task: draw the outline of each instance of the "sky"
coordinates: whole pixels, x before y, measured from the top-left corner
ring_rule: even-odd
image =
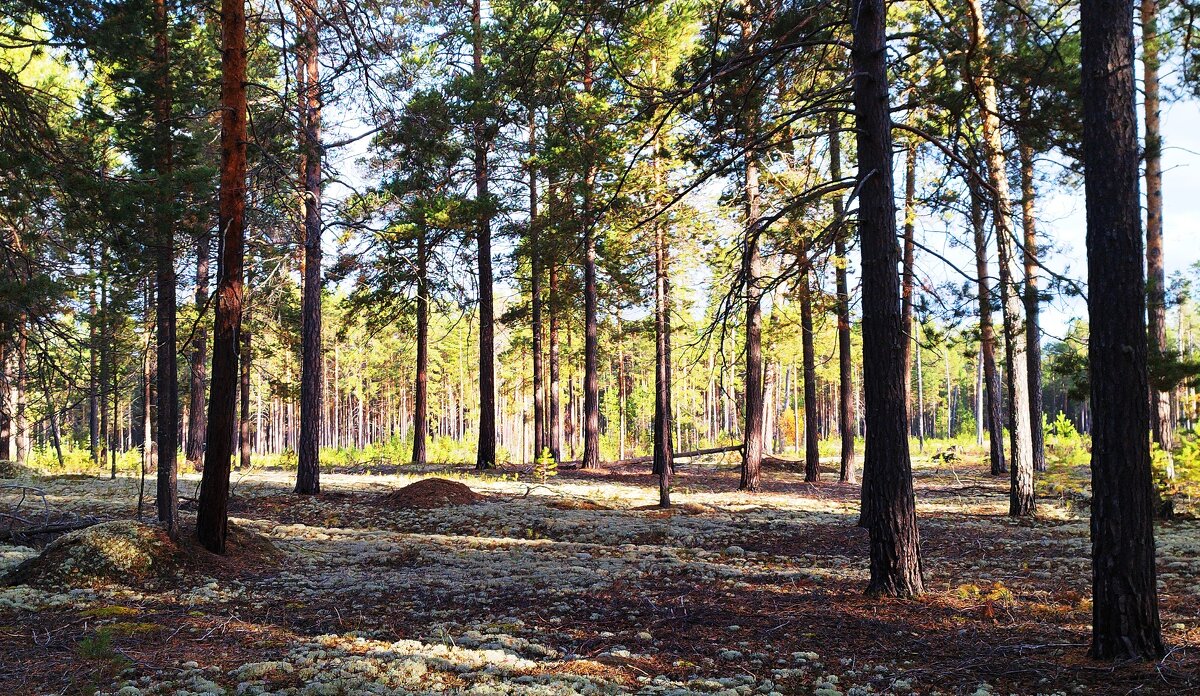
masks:
[[[1196,235],[1200,226],[1200,104],[1195,99],[1164,105],[1162,116],[1164,145],[1163,160],[1164,267],[1169,281],[1173,273],[1184,270],[1200,261],[1200,238]],[[1069,265],[1074,277],[1086,278],[1085,216],[1083,194],[1080,190],[1073,192],[1060,191],[1043,202],[1043,227],[1063,249],[1048,260],[1049,267],[1061,270]],[[1044,325],[1048,333],[1062,332],[1070,318],[1083,316],[1087,310],[1080,299],[1070,303],[1056,302],[1047,307]]]
[[[1200,102],[1191,99],[1162,105],[1164,192],[1164,264],[1169,284],[1171,275],[1200,262],[1200,159]],[[1067,186],[1044,182],[1039,191],[1037,215],[1043,254],[1042,262],[1047,272],[1067,276],[1086,288],[1086,221],[1082,180],[1076,176],[1075,185]],[[970,250],[950,243],[950,237],[964,238],[961,218],[951,219],[949,233],[945,219],[918,212],[918,239],[935,251],[973,275],[974,265]],[[1062,339],[1072,319],[1086,318],[1087,311],[1085,298],[1056,296],[1042,306],[1041,325],[1047,342]],[[944,282],[962,283],[964,278],[934,255],[917,250],[917,278],[925,278],[935,287]],[[1051,160],[1038,160],[1038,176],[1040,180],[1055,178],[1062,166]],[[995,287],[995,245],[991,240],[990,260]],[[903,182],[903,158],[897,157],[897,182]]]

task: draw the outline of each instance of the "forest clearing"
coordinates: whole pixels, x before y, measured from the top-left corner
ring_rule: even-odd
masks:
[[[0,0],[0,696],[316,696],[652,694],[750,696],[1200,694],[1200,196],[1200,0]]]
[[[770,466],[760,494],[735,493],[736,466],[713,456],[679,466],[675,507],[658,510],[655,482],[644,465],[564,472],[544,485],[525,477],[444,468],[394,474],[325,474],[322,494],[298,499],[290,493],[291,471],[255,471],[238,478],[230,505],[235,534],[265,539],[214,564],[205,552],[160,578],[115,577],[0,589],[0,693],[204,694],[620,694],[1055,694],[1188,693],[1200,686],[1200,584],[1200,522],[1166,522],[1157,528],[1159,582],[1165,641],[1177,647],[1159,663],[1099,667],[1083,656],[1088,638],[1088,524],[1077,494],[1043,501],[1036,521],[1008,518],[1006,485],[982,471],[978,457],[946,465],[916,457],[915,478],[926,588],[920,600],[888,601],[865,597],[867,531],[857,526],[858,487],[839,483],[806,484],[794,467]],[[137,503],[137,479],[37,478],[53,504],[102,519],[130,519]],[[2,564],[9,569],[36,552],[3,545]],[[412,481],[444,481],[428,490],[397,497]],[[186,476],[180,490],[195,488],[196,477]],[[479,495],[455,496],[464,484]]]

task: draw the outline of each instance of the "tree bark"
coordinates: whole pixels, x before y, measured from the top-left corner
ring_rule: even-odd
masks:
[[[1144,91],[1145,167],[1146,191],[1146,247],[1148,319],[1151,363],[1161,362],[1167,351],[1166,332],[1166,283],[1163,256],[1163,240],[1162,141],[1160,118],[1160,38],[1158,34],[1158,0],[1140,0],[1140,14],[1142,33],[1142,56]],[[1175,444],[1168,391],[1160,391],[1152,384],[1151,397],[1151,422],[1154,441],[1169,455]]]
[[[99,392],[102,385],[98,379],[98,357],[99,353],[97,324],[98,318],[96,302],[95,279],[91,279],[89,286],[88,394],[88,410],[89,450],[93,465],[99,467],[102,463],[100,445],[99,421],[100,401]],[[15,404],[10,401],[6,404],[5,423],[5,431],[0,437],[0,445],[5,448],[3,459],[12,459],[16,457],[9,446],[15,412]],[[10,365],[12,349],[4,351],[3,369],[5,373],[2,397],[8,400],[11,375]],[[94,261],[92,267],[94,273]]]
[[[590,204],[585,200],[585,226],[584,235],[585,317],[583,433],[584,437],[582,469],[598,468],[599,463],[599,389],[598,366],[598,315],[597,258],[594,224],[590,218]],[[591,188],[591,175],[585,177],[585,188]],[[585,198],[590,200],[590,195],[585,191]]]
[[[853,0],[853,89],[858,153],[859,223],[862,256],[864,381],[867,437],[863,476],[861,524],[868,528],[870,540],[870,583],[866,592],[873,595],[910,596],[923,593],[920,549],[907,436],[907,417],[904,402],[904,344],[909,338],[903,334],[893,178],[891,123],[885,37],[886,10],[884,0]]]
[[[985,422],[989,438],[989,456],[992,475],[1001,475],[1008,472],[1004,451],[1003,424],[1000,379],[995,359],[996,340],[992,319],[991,291],[988,268],[984,210],[978,183],[973,180],[975,175],[971,173],[968,177],[971,194],[971,219],[974,237],[980,331],[980,354],[983,364],[985,417],[981,423]]]
[[[820,478],[820,459],[818,446],[819,434],[819,424],[817,404],[816,373],[812,305],[812,277],[808,252],[804,249],[804,271],[801,278],[800,299],[801,311],[803,368],[804,376],[805,452],[805,482],[817,482]]]
[[[665,508],[670,506],[670,483],[674,465],[674,444],[672,440],[671,340],[669,269],[670,262],[667,235],[664,222],[657,219],[654,223],[655,237],[655,334],[656,340],[654,434],[653,472],[659,477],[659,506]],[[657,174],[657,158],[654,166]]]
[[[209,286],[209,258],[211,242],[208,232],[204,230],[197,241],[196,250],[197,265],[196,282],[194,301],[197,312],[197,322],[190,365],[190,390],[188,435],[186,449],[186,459],[195,469],[202,467],[206,425],[205,418],[206,388],[207,384],[208,336],[203,317],[207,310]]]
[[[759,490],[761,483],[761,464],[764,451],[763,429],[764,377],[761,348],[762,316],[761,302],[762,292],[758,286],[761,273],[761,262],[758,242],[760,209],[758,171],[754,153],[748,152],[745,170],[745,182],[747,213],[743,255],[743,273],[745,278],[747,303],[746,310],[745,419],[743,456],[739,489],[752,492]]]
[[[744,80],[747,85],[741,99],[742,113],[739,138],[745,148],[743,189],[746,218],[744,228],[742,271],[746,294],[745,373],[744,377],[745,409],[744,443],[739,490],[757,492],[761,485],[761,467],[764,450],[763,417],[764,401],[764,374],[761,349],[762,318],[760,278],[762,272],[759,243],[761,207],[758,162],[759,150],[752,144],[759,136],[758,107],[748,75]],[[741,21],[741,38],[744,52],[753,53],[753,29],[748,18]]]
[[[429,317],[428,254],[426,232],[423,228],[418,231],[417,248],[416,347],[413,424],[413,446],[412,463],[421,465],[426,463],[427,451],[428,417],[428,323]]]
[[[480,317],[479,336],[479,426],[476,469],[483,470],[494,468],[496,461],[495,381],[494,362],[494,319],[491,248],[491,218],[488,188],[488,171],[487,154],[489,147],[486,130],[482,97],[478,96],[473,117],[474,172],[477,210],[477,244]],[[484,89],[483,36],[481,17],[481,0],[472,0],[473,59],[473,75],[477,91]]]
[[[0,344],[0,460],[8,461],[13,459],[13,444],[12,429],[15,413],[15,401],[11,386],[14,377],[13,362],[13,346]],[[91,385],[90,394],[94,394],[94,376],[90,376],[89,381]],[[95,457],[94,450],[92,455],[94,463]],[[90,343],[94,345],[94,340]]]
[[[584,440],[582,469],[593,469],[598,467],[600,458],[599,445],[598,306],[596,224],[594,205],[595,165],[589,160],[585,167],[582,192],[584,235],[585,322],[584,375],[584,407],[583,422]],[[590,94],[592,89],[593,71],[591,53],[585,49],[583,84],[584,92]],[[590,44],[590,23],[586,30]]]
[[[17,360],[17,378],[15,384],[16,421],[13,429],[15,461],[19,464],[25,464],[30,453],[31,446],[30,437],[30,429],[28,419],[28,396],[29,380],[28,349],[28,335],[27,316],[23,312],[18,319]],[[114,384],[114,404],[116,398]]]
[[[557,303],[559,294],[558,273],[557,265],[552,259],[548,271],[549,325],[548,329],[549,387],[549,447],[554,461],[561,461],[561,448],[563,428],[563,415],[560,402],[560,371]]]
[[[914,308],[913,297],[915,253],[915,193],[917,149],[914,141],[906,147],[904,222],[903,229],[903,251],[901,281],[902,330],[907,339],[904,345],[905,387],[904,395],[906,410],[911,416],[911,387],[914,351],[913,318]]]
[[[111,351],[108,314],[109,306],[108,279],[103,270],[100,275],[100,298],[99,363],[100,401],[100,429],[101,439],[99,463],[102,468],[107,461],[109,451],[114,445],[110,427],[109,394],[111,384],[116,379],[111,375],[109,355]],[[102,263],[108,262],[107,254],[102,254]],[[115,388],[112,392],[112,398],[116,400]],[[14,450],[19,447],[14,441]],[[14,424],[14,429],[20,424]],[[14,390],[14,401],[16,396]]]
[[[1043,401],[1041,355],[1040,300],[1038,282],[1039,261],[1036,229],[1034,169],[1032,148],[1023,142],[1019,147],[1022,189],[1023,256],[1025,276],[1024,299],[1026,318],[1027,365],[1033,468],[1035,472],[1046,472],[1043,424]]]
[[[1093,566],[1093,623],[1091,653],[1096,659],[1156,659],[1163,656],[1155,572],[1154,516],[1148,431],[1150,427],[1149,388],[1145,313],[1146,301],[1140,216],[1139,155],[1135,109],[1133,0],[1083,0],[1081,7],[1083,118],[1090,324],[1089,349],[1093,442],[1091,464],[1093,493],[1091,523]]]
[[[251,467],[250,416],[250,398],[252,351],[250,330],[243,329],[241,333],[240,395],[239,441],[240,449],[240,469],[247,470]]]
[[[215,553],[224,553],[227,535],[227,513],[235,405],[234,397],[238,370],[238,343],[243,307],[243,260],[245,240],[247,114],[246,89],[246,29],[245,0],[222,0],[221,14],[222,28],[222,122],[218,228],[224,234],[215,314],[212,371],[204,468],[198,504],[197,537],[201,545]]]
[[[534,161],[537,146],[536,113],[534,108],[528,107],[529,151],[528,173],[529,177],[529,233],[531,280],[531,319],[533,386],[533,419],[534,461],[538,459],[548,445],[544,390],[545,384],[543,364],[543,340],[542,274],[538,206],[537,169]]]
[[[844,228],[838,230],[835,240],[835,254],[837,258],[835,275],[837,303],[839,373],[839,429],[841,442],[840,465],[840,481],[848,483],[855,482],[855,443],[852,374],[853,369],[847,267],[849,262],[846,241],[848,233]],[[836,116],[831,116],[829,148],[832,180],[837,181],[842,178],[841,161],[840,124]],[[839,193],[833,201],[835,219],[840,227],[844,226],[844,201]]]
[[[156,151],[157,207],[154,214],[156,227],[157,347],[157,488],[156,495],[158,519],[172,539],[177,536],[177,461],[179,414],[177,359],[176,292],[176,273],[174,267],[174,227],[173,154],[171,129],[172,85],[170,74],[169,35],[169,20],[165,0],[154,0],[155,30],[156,93],[154,98]]]
[[[1011,200],[1000,126],[996,86],[994,82],[981,0],[968,0],[971,19],[971,47],[975,54],[977,68],[972,76],[983,123],[983,144],[993,206],[993,224],[997,239],[999,278],[1007,363],[1008,409],[1010,416],[1010,516],[1029,516],[1035,513],[1033,481],[1033,446],[1026,350],[1026,329],[1024,323],[1021,289],[1016,276]]]
[[[321,139],[321,85],[319,73],[319,20],[316,9],[316,0],[299,0],[297,7],[302,9],[305,49],[301,54],[306,64],[304,111],[302,122],[304,133],[304,259],[302,298],[302,324],[301,407],[297,474],[295,492],[302,495],[312,495],[320,492],[320,430],[322,419],[322,368],[323,360],[321,294],[322,282],[322,255],[321,182],[323,153]]]
[[[925,437],[924,389],[922,355],[922,347],[919,336],[910,336],[910,343],[915,343],[916,368],[917,382],[917,396],[916,415],[915,419],[920,452],[923,452]]]

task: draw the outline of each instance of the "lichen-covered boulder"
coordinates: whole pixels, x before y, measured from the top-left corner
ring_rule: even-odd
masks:
[[[113,583],[130,586],[141,586],[174,576],[180,567],[181,554],[179,549],[162,528],[134,521],[115,521],[95,525],[63,535],[47,546],[41,554],[22,563],[0,578],[0,584],[8,585],[25,584],[58,587],[82,587]]]

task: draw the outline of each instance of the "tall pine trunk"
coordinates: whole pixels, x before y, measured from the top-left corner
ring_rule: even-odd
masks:
[[[598,366],[598,310],[597,259],[595,229],[590,216],[591,210],[589,189],[592,183],[590,174],[585,176],[584,233],[584,286],[585,321],[583,407],[583,453],[581,469],[593,469],[599,466],[599,389]]]
[[[12,397],[11,384],[13,380],[13,347],[9,345],[0,345],[0,460],[8,461],[14,458],[12,453],[13,447],[12,429],[15,412],[15,401]],[[94,384],[94,377],[90,377],[89,381]]]
[[[659,506],[665,508],[670,506],[670,484],[674,463],[674,444],[672,438],[671,341],[669,268],[670,261],[666,226],[664,220],[656,220],[654,224],[655,304],[655,335],[656,339],[654,432],[653,471],[659,478]],[[662,185],[658,178],[657,141],[655,147],[655,163],[656,185]]]
[[[975,174],[970,174],[968,183],[971,191],[971,222],[973,230],[977,281],[977,294],[980,330],[980,355],[982,364],[985,409],[985,416],[980,422],[986,424],[989,440],[989,455],[991,474],[997,476],[1008,472],[1004,451],[1003,426],[1000,379],[995,358],[996,339],[992,318],[992,301],[988,267],[984,209],[978,184],[974,179]]]
[[[484,116],[482,112],[484,105],[481,93],[484,87],[483,36],[481,17],[481,0],[473,0],[472,9],[473,61],[473,74],[478,101],[474,104],[475,110],[473,118],[474,177],[477,211],[477,237],[479,312],[479,425],[476,469],[483,470],[493,468],[496,463],[495,381],[494,362],[494,318],[491,247],[491,217],[488,187],[488,171],[487,154],[489,147]]]
[[[1146,341],[1146,296],[1140,216],[1139,153],[1135,109],[1133,0],[1083,0],[1081,7],[1083,118],[1090,324],[1089,349],[1092,419],[1092,491],[1093,620],[1091,654],[1098,659],[1156,659],[1163,654],[1155,572],[1154,516],[1148,432],[1151,426]]]
[[[222,0],[221,14],[222,28],[221,150],[218,229],[224,233],[215,313],[212,370],[204,468],[199,497],[197,519],[197,538],[201,545],[215,553],[224,553],[227,535],[227,514],[238,364],[238,343],[243,307],[243,275],[245,232],[247,118],[246,88],[246,29],[245,0]]]
[[[761,348],[762,316],[762,291],[759,285],[762,272],[759,243],[761,208],[758,163],[759,148],[753,143],[759,136],[758,130],[760,125],[756,96],[750,83],[752,76],[744,76],[746,86],[742,95],[739,139],[745,149],[743,191],[746,214],[742,254],[742,270],[746,299],[745,372],[744,376],[745,404],[742,462],[739,489],[752,492],[759,490],[761,483],[761,465],[764,452],[763,414],[764,406],[764,374]],[[753,53],[753,29],[748,17],[739,22],[744,52]],[[747,12],[752,10],[747,2]]]
[[[416,355],[413,420],[413,443],[412,464],[425,465],[427,454],[428,414],[428,322],[429,318],[428,255],[426,231],[423,227],[418,230],[417,244],[416,335]]]
[[[916,143],[912,142],[906,148],[904,224],[903,225],[903,250],[901,280],[902,329],[906,339],[904,346],[905,404],[907,413],[912,414],[911,386],[914,354],[913,316],[914,312],[913,298],[915,253],[915,195],[917,152]]]
[[[295,492],[305,496],[320,493],[319,437],[322,418],[322,351],[321,275],[322,257],[321,182],[323,153],[321,142],[321,86],[319,72],[319,20],[316,9],[316,0],[300,0],[301,16],[297,17],[298,24],[303,20],[305,50],[297,54],[305,60],[304,111],[301,121],[304,132],[304,260],[302,298],[302,352],[298,464]]]
[[[177,372],[176,277],[174,266],[174,228],[173,154],[171,130],[172,84],[170,73],[169,36],[169,19],[165,0],[154,0],[155,30],[156,93],[154,98],[156,151],[157,203],[155,214],[156,240],[157,332],[157,428],[158,446],[156,499],[158,520],[173,539],[177,533],[177,459],[179,420],[178,376]]]
[[[840,481],[850,483],[855,482],[855,442],[852,373],[853,369],[849,301],[849,292],[847,267],[849,262],[846,241],[848,233],[844,223],[844,203],[840,193],[833,200],[835,220],[839,227],[835,239],[835,255],[838,259],[835,272],[838,331],[839,381],[838,404],[841,447],[840,458]],[[840,124],[836,116],[830,116],[829,148],[831,179],[837,181],[841,180],[841,145]]]
[[[249,470],[251,463],[250,397],[252,349],[250,330],[242,329],[241,337],[240,385],[239,389],[240,405],[239,430],[240,466],[241,470]]]
[[[804,269],[801,279],[800,297],[801,311],[803,368],[804,376],[805,452],[805,482],[818,482],[820,477],[820,468],[818,442],[819,438],[819,428],[817,402],[816,373],[812,303],[812,283],[811,262],[807,250],[802,250]]]
[[[208,231],[203,231],[197,240],[196,247],[197,268],[194,301],[197,313],[197,322],[190,363],[190,391],[188,421],[188,433],[185,458],[196,470],[202,467],[206,426],[205,411],[207,378],[208,340],[207,328],[203,318],[207,310],[209,286],[209,260],[211,241]]]
[[[1148,319],[1151,362],[1160,362],[1167,351],[1166,332],[1166,285],[1163,255],[1163,240],[1162,141],[1160,118],[1160,39],[1158,35],[1158,0],[1140,0],[1140,14],[1142,33],[1142,57],[1144,88],[1144,112],[1145,142],[1144,147],[1146,190],[1146,248]],[[1153,439],[1165,452],[1170,453],[1173,447],[1173,422],[1171,417],[1169,392],[1159,390],[1152,384],[1151,399],[1151,418]]]
[[[19,464],[24,464],[29,456],[31,448],[28,414],[28,393],[29,381],[27,316],[23,313],[18,317],[17,364],[14,399],[16,406],[16,419],[13,431],[15,461]],[[115,404],[116,395],[114,383],[113,395]],[[114,369],[114,382],[116,378]]]
[[[548,445],[545,400],[545,385],[543,359],[543,334],[542,277],[538,204],[537,171],[535,161],[537,141],[536,110],[531,106],[528,110],[529,161],[527,166],[529,178],[529,247],[531,275],[531,317],[533,388],[533,422],[534,460],[538,459]]]
[[[893,178],[891,123],[885,37],[886,12],[884,0],[855,0],[853,4],[853,87],[858,159],[859,215],[863,293],[864,384],[867,434],[862,491],[861,525],[868,527],[870,542],[870,583],[866,592],[873,595],[910,596],[923,593],[920,549],[907,436],[907,417],[904,402],[904,344],[909,338],[903,334]]]
[[[739,141],[744,149],[743,191],[745,211],[745,221],[743,231],[741,268],[746,298],[743,447],[739,490],[755,492],[761,487],[761,465],[764,452],[764,406],[765,378],[761,348],[762,316],[760,278],[762,273],[759,242],[761,210],[759,174],[759,149],[755,141],[759,136],[760,121],[752,74],[742,77],[743,85],[740,96]],[[754,31],[750,19],[753,9],[750,3],[745,4],[746,15],[740,22],[740,36],[743,50],[748,56],[754,53]]]
[[[915,344],[917,387],[916,420],[916,428],[920,451],[924,451],[925,432],[924,389],[921,336],[914,336],[910,337],[910,343]]]
[[[968,0],[971,19],[971,44],[975,60],[972,78],[982,114],[985,161],[993,206],[993,224],[997,240],[1000,291],[1007,363],[1008,411],[1010,418],[1010,516],[1029,516],[1035,513],[1033,481],[1033,446],[1026,350],[1026,332],[1020,283],[1016,273],[1015,238],[1012,221],[1012,207],[999,118],[997,92],[994,81],[981,0]]]
[[[549,441],[548,446],[555,462],[561,461],[561,453],[563,426],[563,415],[561,405],[560,371],[557,303],[559,294],[558,272],[557,265],[553,260],[549,263],[548,278],[549,325],[548,330],[549,390]]]
[[[88,375],[88,404],[87,413],[89,436],[89,450],[93,465],[98,467],[102,463],[99,442],[99,413],[100,407],[99,392],[102,385],[98,380],[98,358],[99,352],[95,279],[89,280],[89,323],[88,358],[89,362]],[[3,440],[0,445],[5,448],[4,459],[14,459],[15,455],[9,446],[9,441],[13,426],[14,404],[10,402],[6,405],[5,424],[5,433],[0,435]],[[0,369],[4,369],[3,393],[0,398],[7,399],[9,390],[11,349],[4,351],[4,357]]]
[[[1033,151],[1029,145],[1021,142],[1019,150],[1022,190],[1023,257],[1025,277],[1024,302],[1026,317],[1027,365],[1033,468],[1035,472],[1046,472],[1043,420],[1043,400],[1041,358],[1040,302],[1038,282],[1039,261],[1036,229]]]
[[[599,439],[598,308],[596,221],[593,198],[596,172],[594,164],[590,159],[585,166],[582,197],[584,233],[584,288],[585,320],[584,373],[584,402],[583,425],[584,444],[581,469],[593,469],[599,466]],[[591,94],[593,81],[593,62],[589,46],[585,46],[583,88],[585,94]],[[591,28],[590,23],[585,31],[590,44]]]
[[[115,401],[116,396],[115,389],[110,390],[111,383],[116,381],[110,370],[111,363],[109,356],[111,349],[109,338],[109,320],[108,316],[109,300],[108,277],[102,269],[100,277],[99,378],[100,400],[100,447],[99,466],[103,467],[107,461],[110,448],[115,448],[110,426],[109,393]],[[15,431],[20,424],[14,424],[14,450],[18,449]],[[107,261],[107,254],[102,254],[102,263]],[[19,461],[19,452],[13,452]],[[12,399],[16,400],[15,388]]]
[[[745,380],[745,421],[743,455],[739,490],[758,491],[761,484],[761,464],[764,453],[763,417],[764,405],[764,375],[761,344],[762,324],[761,291],[759,284],[761,265],[758,236],[759,232],[760,204],[757,161],[753,149],[746,153],[745,176],[745,188],[747,215],[743,244],[742,272],[745,280],[746,295]]]

